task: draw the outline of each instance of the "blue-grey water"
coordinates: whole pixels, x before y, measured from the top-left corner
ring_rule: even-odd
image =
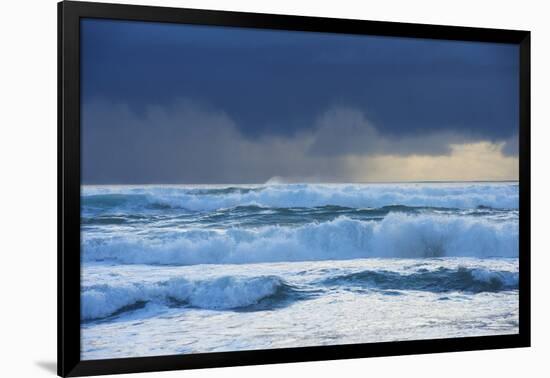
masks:
[[[518,333],[518,185],[514,182],[491,183],[324,184],[161,186],[86,186],[82,187],[81,236],[82,284],[81,289],[82,359],[90,359],[223,351]]]

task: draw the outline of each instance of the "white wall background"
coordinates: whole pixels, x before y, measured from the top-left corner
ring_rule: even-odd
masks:
[[[0,377],[31,377],[54,376],[56,355],[56,130],[56,0],[26,0],[22,1],[4,1],[1,6],[0,39],[0,88],[2,106],[0,112],[0,291]],[[290,364],[145,374],[135,376],[187,377],[200,378],[241,376],[246,377],[314,376],[323,377],[363,376],[384,377],[400,376],[415,377],[489,377],[548,376],[550,352],[550,300],[548,231],[550,142],[549,92],[550,84],[550,24],[544,1],[472,0],[449,1],[433,0],[336,1],[276,0],[253,1],[249,0],[135,0],[130,3],[169,6],[378,20],[532,30],[532,202],[533,244],[532,349],[469,352],[325,362]]]

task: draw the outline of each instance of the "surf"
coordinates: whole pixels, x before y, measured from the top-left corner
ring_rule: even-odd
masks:
[[[83,211],[114,209],[130,211],[153,209],[177,209],[191,211],[211,211],[242,206],[253,206],[283,208],[302,207],[339,206],[353,208],[378,208],[395,205],[452,208],[464,209],[484,206],[494,208],[517,209],[519,205],[519,194],[517,184],[507,183],[487,183],[481,184],[465,183],[443,184],[293,184],[242,186],[219,186],[191,187],[180,186],[122,187],[83,187],[82,194]]]
[[[518,257],[519,232],[517,219],[493,221],[478,217],[439,215],[413,215],[401,213],[390,213],[380,221],[364,221],[342,216],[330,221],[310,223],[295,227],[273,225],[254,228],[231,228],[223,230],[215,230],[196,228],[178,231],[155,231],[149,238],[131,235],[100,237],[84,235],[82,243],[82,257],[85,262],[103,261],[127,264],[184,265],[205,264],[234,264],[293,261],[336,260],[375,257],[429,258],[458,256],[465,257]]]
[[[518,289],[519,277],[518,272],[502,271],[492,271],[484,269],[459,267],[457,269],[441,268],[432,271],[423,269],[413,273],[404,274],[396,272],[367,270],[338,276],[326,279],[321,283],[331,286],[357,287],[375,289],[409,291],[409,290],[434,292],[438,293],[455,291],[472,293],[493,292]]]
[[[249,309],[266,301],[271,301],[270,307],[296,296],[300,297],[300,292],[280,278],[275,276],[243,277],[225,276],[207,280],[190,280],[183,278],[174,278],[164,281],[149,283],[131,283],[115,285],[98,285],[86,286],[81,289],[81,320],[86,321],[92,321],[122,315],[127,312],[138,310],[151,303],[167,307],[178,307],[197,308],[211,310],[222,310]]]

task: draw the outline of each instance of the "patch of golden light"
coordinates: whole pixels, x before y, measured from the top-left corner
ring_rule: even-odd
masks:
[[[352,156],[347,158],[347,164],[358,181],[464,181],[519,180],[519,162],[517,156],[507,156],[502,153],[503,143],[478,142],[469,144],[457,144],[451,145],[451,153],[447,155],[434,156],[424,155],[401,156],[393,155],[382,155],[371,157]]]

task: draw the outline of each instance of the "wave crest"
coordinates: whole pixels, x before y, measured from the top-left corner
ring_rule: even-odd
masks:
[[[253,187],[222,187],[200,188],[168,187],[132,188],[109,187],[105,188],[84,187],[83,194],[84,209],[103,208],[103,209],[124,208],[162,207],[186,209],[193,211],[210,211],[218,209],[252,205],[283,208],[294,207],[317,207],[331,205],[355,208],[377,208],[394,205],[451,208],[475,208],[481,206],[496,208],[517,209],[519,201],[518,186],[513,184],[377,184],[370,185],[350,184],[342,185],[310,184],[282,184]]]
[[[360,221],[341,216],[332,221],[320,223],[312,223],[297,227],[268,226],[256,229],[244,229],[240,228],[218,231],[199,229],[185,231],[170,235],[164,239],[158,237],[154,239],[139,238],[103,239],[88,238],[83,241],[83,260],[88,261],[99,261],[108,260],[129,264],[173,264],[177,265],[247,263],[290,261],[333,260],[373,257],[404,257],[408,258],[461,256],[466,257],[517,257],[519,248],[517,219],[497,222],[484,219],[455,216],[425,215],[410,215],[399,213],[390,213],[381,221]]]
[[[221,310],[243,308],[251,306],[271,297],[280,296],[282,300],[292,289],[281,279],[275,276],[264,276],[248,278],[226,276],[207,281],[191,281],[181,278],[168,280],[164,282],[148,284],[127,284],[119,286],[103,285],[96,285],[83,288],[81,292],[81,319],[87,321],[104,318],[141,307],[148,302],[154,302],[166,304],[185,305],[204,309]]]
[[[328,285],[338,285],[355,286],[385,290],[412,290],[436,292],[444,292],[457,291],[477,293],[484,292],[495,292],[505,290],[517,290],[519,276],[518,272],[502,271],[493,271],[475,268],[460,267],[456,269],[441,268],[431,271],[420,271],[410,274],[401,274],[396,272],[378,271],[363,271],[329,278],[322,282]]]

